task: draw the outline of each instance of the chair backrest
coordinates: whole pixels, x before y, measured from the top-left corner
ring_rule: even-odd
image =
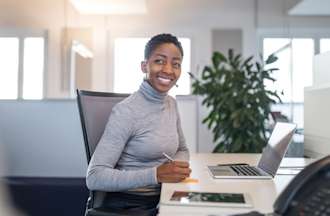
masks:
[[[106,125],[112,109],[114,106],[116,104],[124,99],[129,96],[129,94],[109,93],[103,92],[99,92],[80,90],[77,89],[77,98],[78,106],[83,133],[86,153],[87,159],[88,164],[100,139],[103,134]]]

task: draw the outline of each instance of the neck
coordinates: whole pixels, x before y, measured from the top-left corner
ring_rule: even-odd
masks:
[[[148,100],[160,103],[164,103],[163,102],[167,95],[167,92],[163,93],[158,91],[154,88],[152,86],[147,80],[143,81],[141,85],[139,90]]]

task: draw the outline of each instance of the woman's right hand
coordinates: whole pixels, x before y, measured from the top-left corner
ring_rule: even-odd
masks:
[[[157,181],[160,183],[176,183],[181,181],[190,176],[191,170],[189,167],[189,163],[184,161],[174,161],[172,162],[168,162],[161,165],[157,167]]]

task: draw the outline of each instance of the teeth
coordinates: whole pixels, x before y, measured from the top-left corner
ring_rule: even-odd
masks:
[[[158,80],[165,84],[169,84],[171,81],[171,79],[164,78],[162,77],[158,77]]]

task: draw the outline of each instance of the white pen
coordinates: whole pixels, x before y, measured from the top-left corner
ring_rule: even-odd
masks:
[[[173,162],[175,160],[172,158],[164,152],[162,153],[169,161]]]

